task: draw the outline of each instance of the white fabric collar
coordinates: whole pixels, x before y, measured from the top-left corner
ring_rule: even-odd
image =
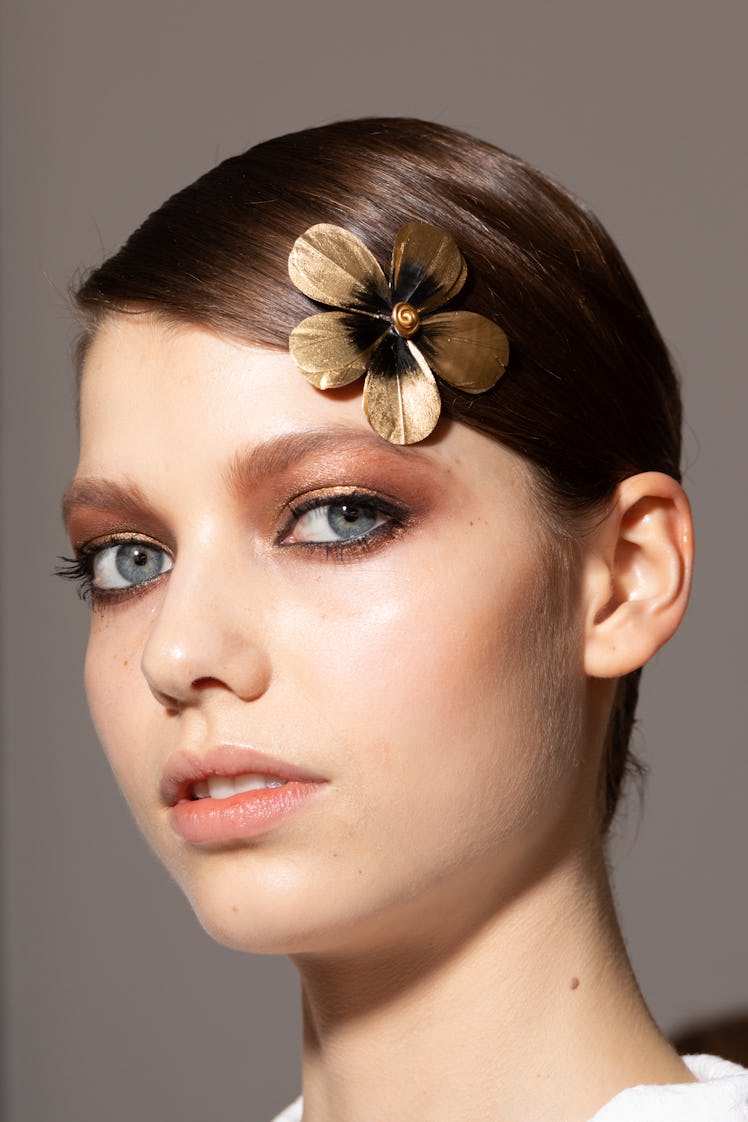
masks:
[[[642,1085],[624,1090],[593,1116],[590,1122],[748,1122],[748,1071],[736,1064],[709,1055],[683,1056],[684,1061],[698,1082],[668,1085]],[[302,1122],[303,1103],[300,1097],[275,1118],[272,1122]]]
[[[709,1055],[683,1056],[684,1062],[699,1082],[667,1085],[643,1085],[623,1090],[593,1116],[590,1122],[748,1122],[748,1070],[736,1064]]]

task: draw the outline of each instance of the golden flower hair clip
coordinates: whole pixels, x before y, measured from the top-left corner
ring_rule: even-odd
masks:
[[[290,352],[309,382],[323,390],[345,386],[365,375],[363,405],[371,426],[384,438],[395,444],[413,444],[430,435],[440,416],[441,400],[435,376],[473,395],[490,389],[504,372],[508,359],[508,339],[500,327],[481,315],[469,311],[433,312],[460,292],[468,270],[458,246],[448,232],[433,225],[414,223],[402,227],[395,238],[389,284],[372,252],[354,235],[335,224],[315,224],[296,240],[289,257],[289,274],[294,285],[312,300],[341,310],[319,313],[306,318],[290,333]]]

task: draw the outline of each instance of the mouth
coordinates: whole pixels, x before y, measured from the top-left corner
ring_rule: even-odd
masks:
[[[166,806],[173,807],[183,802],[210,799],[220,800],[230,798],[238,794],[282,788],[292,783],[308,785],[327,782],[324,777],[250,748],[234,745],[219,745],[200,755],[184,751],[177,752],[167,760],[160,787],[161,800]]]
[[[284,787],[289,781],[273,775],[260,775],[252,773],[247,773],[235,776],[213,775],[194,784],[188,796],[189,800],[198,800],[207,798],[218,799],[225,799],[239,793]]]
[[[225,745],[210,750],[203,757],[180,751],[168,759],[161,783],[161,798],[168,810],[171,827],[185,842],[199,846],[228,843],[259,838],[278,827],[307,803],[317,798],[327,783],[326,779],[309,771],[243,747]]]

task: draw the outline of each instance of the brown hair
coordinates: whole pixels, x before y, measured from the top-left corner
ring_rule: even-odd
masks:
[[[359,236],[383,264],[388,261],[396,231],[407,222],[424,221],[445,227],[453,234],[468,263],[468,277],[459,305],[499,322],[510,339],[509,370],[493,390],[475,397],[441,384],[444,412],[522,454],[533,466],[554,525],[573,539],[585,515],[599,510],[622,479],[642,471],[657,470],[679,478],[681,406],[677,379],[664,344],[640,292],[623,259],[599,221],[565,189],[517,157],[450,128],[409,118],[350,120],[270,140],[224,162],[167,201],[147,219],[118,252],[88,276],[74,297],[89,337],[109,312],[155,311],[171,319],[199,323],[257,345],[286,350],[290,329],[317,308],[288,282],[287,259],[293,240],[314,222],[335,222]],[[604,824],[611,822],[626,770],[636,768],[629,753],[640,671],[620,681],[606,741]]]

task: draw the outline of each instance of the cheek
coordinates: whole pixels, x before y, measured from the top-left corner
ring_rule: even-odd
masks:
[[[147,730],[148,716],[154,702],[140,668],[141,626],[133,626],[135,619],[125,626],[120,619],[115,622],[104,613],[97,613],[93,618],[86,653],[84,675],[87,698],[95,730],[120,785],[131,804],[142,781],[142,774],[155,753]]]
[[[279,632],[296,634],[297,650],[316,650],[315,659],[299,659],[289,675],[324,714],[332,743],[342,748],[342,776],[355,776],[359,795],[399,832],[411,836],[418,823],[448,840],[450,829],[460,831],[482,818],[490,832],[513,829],[548,786],[550,771],[563,754],[560,746],[570,729],[569,682],[562,679],[571,662],[550,648],[558,642],[545,625],[543,605],[545,578],[527,545],[494,565],[483,565],[471,555],[452,556],[453,564],[424,566],[418,575],[378,571],[371,581],[363,573],[347,585],[345,596],[325,599],[323,586],[305,626],[303,610],[279,622]],[[304,642],[299,644],[299,626],[309,628]],[[449,579],[453,571],[462,574],[462,580]]]

